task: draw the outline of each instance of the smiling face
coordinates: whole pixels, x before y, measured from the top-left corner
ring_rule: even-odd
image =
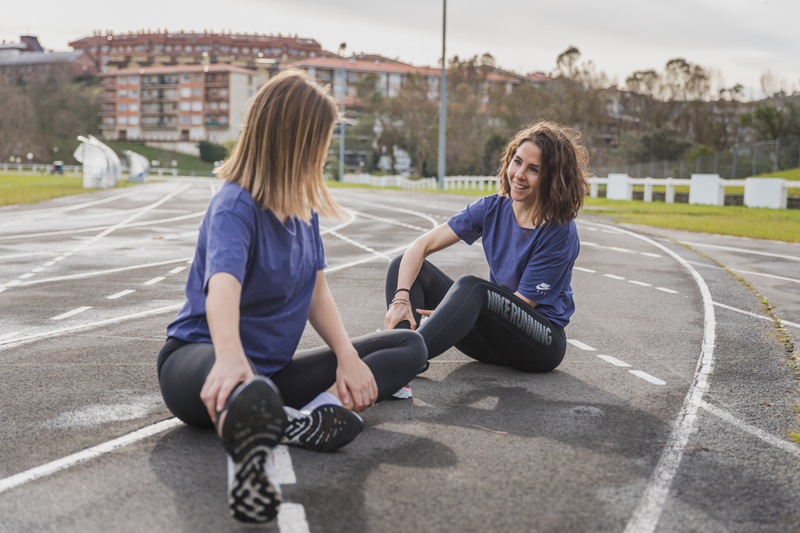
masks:
[[[526,203],[534,201],[533,189],[538,179],[541,160],[541,150],[537,145],[529,141],[525,141],[518,147],[507,168],[507,175],[509,182],[511,199],[516,202]]]

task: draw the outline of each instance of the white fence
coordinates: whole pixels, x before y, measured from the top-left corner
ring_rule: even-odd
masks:
[[[606,185],[606,198],[617,200],[632,200],[634,185],[644,186],[644,202],[653,202],[653,186],[662,186],[666,188],[665,203],[674,203],[675,186],[686,186],[690,187],[689,204],[712,205],[724,205],[724,192],[726,187],[744,187],[744,205],[751,207],[767,207],[775,209],[787,209],[788,188],[800,188],[800,181],[790,181],[778,178],[752,178],[733,180],[722,179],[716,174],[693,174],[690,179],[667,178],[663,179],[645,178],[632,178],[625,174],[609,174],[608,178],[590,177],[590,196],[596,199],[599,195],[599,186]]]
[[[345,174],[343,183],[370,185],[376,187],[395,187],[414,190],[427,189],[438,189],[438,183],[436,178],[425,178],[414,180],[401,176],[372,176],[368,174]],[[444,178],[444,189],[455,191],[463,190],[484,191],[496,191],[498,186],[496,176],[449,176]]]
[[[10,164],[4,163],[0,165],[3,172],[21,172],[26,171],[47,173],[51,171],[54,165],[50,164]],[[69,172],[82,173],[82,166],[78,165],[64,165],[62,168],[64,172]]]

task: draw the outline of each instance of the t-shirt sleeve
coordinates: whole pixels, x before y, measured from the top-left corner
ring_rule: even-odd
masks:
[[[467,206],[460,212],[453,216],[448,222],[449,227],[453,230],[460,239],[470,245],[476,241],[482,235],[487,206],[487,197],[483,197],[477,201]]]
[[[325,258],[324,249],[320,231],[319,224],[318,216],[315,212],[312,216],[312,225],[314,229],[314,235],[316,240],[317,260],[317,264],[316,271],[324,270],[328,265]]]
[[[579,244],[576,232],[570,230],[568,226],[563,226],[551,238],[546,240],[541,246],[534,249],[519,282],[518,292],[527,298],[539,304],[551,305],[560,297],[564,284],[568,278],[567,271],[571,269],[578,254]]]
[[[248,215],[246,207],[235,201],[232,205],[217,205],[212,207],[212,216],[208,219],[205,266],[203,285],[204,294],[208,293],[208,282],[211,276],[217,273],[224,272],[233,275],[240,283],[244,283],[249,253],[254,236],[255,228],[254,221]]]

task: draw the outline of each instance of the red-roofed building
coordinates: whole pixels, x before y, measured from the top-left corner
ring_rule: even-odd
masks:
[[[202,64],[207,61],[211,64],[228,64],[248,68],[268,67],[277,70],[281,64],[297,60],[333,54],[323,51],[319,43],[313,39],[287,35],[278,35],[218,33],[212,31],[196,32],[179,32],[141,30],[122,34],[100,33],[73,41],[68,44],[75,50],[84,50],[103,72],[107,72],[130,67],[133,62],[137,66]]]

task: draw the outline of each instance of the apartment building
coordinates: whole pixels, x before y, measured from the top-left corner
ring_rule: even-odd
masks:
[[[193,32],[158,30],[140,30],[142,31],[117,34],[112,32],[98,33],[68,43],[75,50],[83,50],[102,72],[109,72],[122,69],[164,65],[229,64],[246,68],[267,68],[274,71],[287,62],[333,54],[322,50],[321,45],[313,39],[287,35],[242,34],[207,31]]]
[[[157,142],[195,142],[203,140],[219,144],[238,137],[249,102],[260,86],[268,80],[269,74],[230,65],[184,65],[123,69],[103,74],[102,132],[104,140],[135,140]]]
[[[10,85],[26,85],[33,82],[63,75],[67,75],[76,78],[95,74],[97,69],[92,60],[82,51],[60,52],[47,51],[42,48],[37,37],[28,35],[20,37],[20,43],[0,43],[0,82]]]

